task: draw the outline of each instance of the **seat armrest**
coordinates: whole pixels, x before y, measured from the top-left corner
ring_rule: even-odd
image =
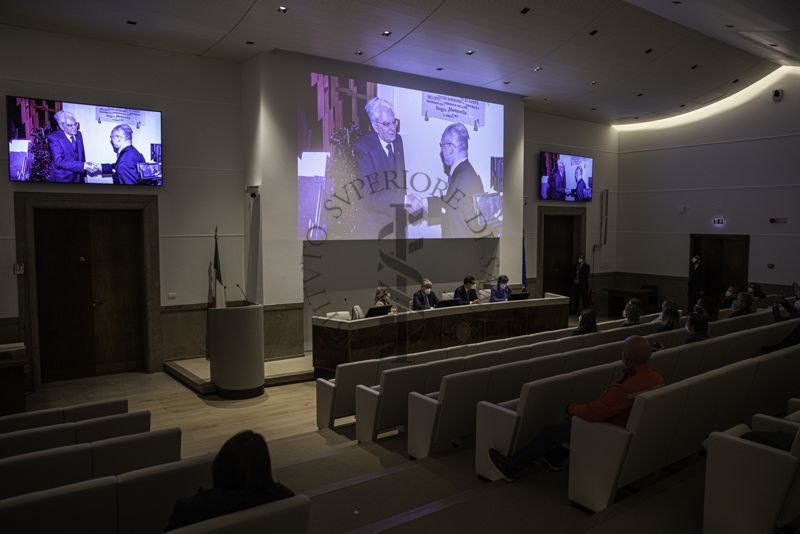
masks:
[[[500,477],[488,459],[488,452],[491,447],[506,455],[511,454],[511,447],[519,424],[520,418],[515,411],[487,401],[480,401],[477,405],[475,451],[475,470],[477,475],[491,481],[498,480]]]
[[[421,459],[429,456],[431,452],[439,414],[440,404],[437,400],[417,392],[410,392],[408,399],[408,452],[411,457]]]
[[[625,428],[607,423],[592,423],[573,416],[570,445],[569,484],[568,496],[569,500],[595,512],[603,511],[610,505],[614,498],[619,478],[627,453],[632,434]]]
[[[760,432],[770,432],[781,431],[793,436],[795,435],[800,427],[800,423],[770,416],[762,414],[755,414],[752,419],[752,430]]]
[[[362,385],[357,385],[355,392],[356,439],[360,442],[369,442],[374,440],[377,436],[377,417],[380,407],[381,393],[375,388]]]
[[[787,407],[787,413],[791,413],[795,412],[800,411],[800,399],[796,398],[792,398],[788,400]]]
[[[336,387],[334,382],[326,379],[318,378],[316,381],[316,416],[317,426],[320,430],[333,427],[334,417],[333,418]]]

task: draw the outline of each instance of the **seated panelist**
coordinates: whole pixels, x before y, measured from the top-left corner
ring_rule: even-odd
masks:
[[[509,280],[508,276],[504,275],[499,275],[497,285],[491,288],[490,302],[503,302],[508,301],[512,292],[511,288],[507,285]]]
[[[455,289],[453,298],[464,303],[478,303],[479,300],[477,292],[474,288],[476,283],[475,277],[471,275],[467,275],[463,281],[463,285]]]
[[[421,289],[414,294],[413,297],[412,310],[425,310],[435,308],[439,301],[432,289],[432,282],[427,278],[422,280],[421,285]]]
[[[387,306],[391,305],[390,298],[390,292],[389,288],[385,286],[379,285],[376,289],[373,307]]]

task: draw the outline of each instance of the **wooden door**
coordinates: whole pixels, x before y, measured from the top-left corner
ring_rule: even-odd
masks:
[[[542,234],[543,238],[543,245],[542,249],[543,257],[543,291],[556,293],[569,297],[571,289],[570,284],[575,251],[574,237],[575,223],[575,217],[567,215],[546,215],[543,219],[544,226]]]
[[[39,318],[39,339],[42,382],[125,371],[142,369],[144,340],[143,283],[143,261],[141,212],[131,210],[84,210],[36,209],[34,217]]]

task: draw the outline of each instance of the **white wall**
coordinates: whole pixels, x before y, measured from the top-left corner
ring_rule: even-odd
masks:
[[[749,280],[763,283],[788,284],[800,277],[800,218],[797,213],[800,196],[800,71],[794,68],[773,82],[751,92],[737,105],[719,114],[704,116],[702,120],[678,126],[619,133],[619,188],[618,271],[683,276],[687,276],[690,233],[711,234],[750,234]],[[778,88],[786,91],[782,102],[772,102],[771,91]],[[712,226],[712,217],[724,216],[727,224],[723,227]],[[769,217],[788,217],[788,224],[769,224]],[[775,263],[775,269],[768,269],[766,263]]]
[[[0,318],[18,315],[16,280],[12,273],[12,264],[16,261],[13,214],[13,193],[18,191],[78,193],[155,194],[159,195],[161,289],[163,305],[202,303],[208,298],[208,269],[213,253],[213,226],[219,225],[222,268],[230,299],[239,299],[235,284],[243,284],[243,192],[244,177],[241,141],[241,66],[235,63],[99,42],[0,25],[0,94],[64,100],[162,111],[165,186],[161,189],[55,184],[20,184],[7,181],[7,152],[0,149]],[[176,300],[167,300],[167,292],[176,292]],[[0,142],[7,143],[5,127]]]
[[[528,201],[524,214],[527,266],[528,278],[536,277],[537,253],[538,207],[543,206],[573,206],[586,210],[586,257],[591,266],[593,272],[607,272],[616,270],[616,248],[617,176],[618,172],[617,165],[618,136],[616,131],[608,125],[565,118],[547,114],[528,111],[525,116],[525,159],[524,188]],[[593,158],[593,198],[590,204],[578,204],[539,200],[539,158],[542,151],[556,152]],[[607,245],[601,245],[600,226],[600,196],[603,189],[609,190],[608,236]]]

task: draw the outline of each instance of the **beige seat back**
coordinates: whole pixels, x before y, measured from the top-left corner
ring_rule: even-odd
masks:
[[[475,369],[452,374],[443,377],[438,398],[440,405],[434,443],[447,443],[460,437],[473,435],[475,431],[476,406],[479,401],[486,400],[491,373],[488,369]]]
[[[486,352],[465,357],[464,362],[464,370],[483,369],[498,364],[499,362],[498,356],[496,352]]]
[[[151,415],[149,411],[138,411],[122,414],[105,416],[81,421],[75,423],[75,442],[78,443],[98,441],[114,437],[147,432],[150,430],[150,425]]]
[[[406,424],[408,417],[408,394],[412,392],[423,392],[427,373],[427,365],[416,365],[384,371],[381,375],[380,391],[381,399],[376,428],[381,429]]]
[[[526,346],[522,346],[520,347],[512,347],[501,350],[497,352],[498,363],[501,364],[515,362],[529,359],[530,355],[530,347]]]
[[[65,423],[49,426],[10,432],[0,435],[0,459],[20,454],[69,445],[76,444],[75,431],[75,423]]]
[[[146,467],[173,462],[180,460],[181,444],[181,428],[170,428],[135,434],[116,437],[92,443],[92,474],[93,478],[123,473]]]
[[[341,364],[336,367],[335,376],[336,394],[334,399],[333,416],[335,418],[341,417],[353,414],[355,409],[355,389],[357,385],[373,386],[378,384],[378,376],[379,360],[375,359]]]
[[[265,532],[298,533],[307,532],[310,514],[311,500],[303,494],[293,497],[277,501],[208,520],[171,531],[172,534],[261,534]]]
[[[0,500],[15,496],[83,481],[92,478],[92,461],[90,444],[78,444],[38,451],[0,459]]]
[[[532,361],[524,360],[494,366],[491,370],[491,374],[487,396],[488,402],[499,403],[518,398],[523,384],[527,382],[530,368]]]
[[[511,452],[529,442],[542,427],[561,422],[565,420],[565,414],[564,410],[570,400],[574,383],[575,373],[567,373],[540,379],[527,383],[522,387],[519,401],[517,405],[517,412],[520,417],[519,423]]]
[[[431,363],[426,365],[426,376],[424,390],[420,393],[433,393],[440,390],[442,378],[447,375],[459,372],[464,370],[464,357],[458,357]]]

